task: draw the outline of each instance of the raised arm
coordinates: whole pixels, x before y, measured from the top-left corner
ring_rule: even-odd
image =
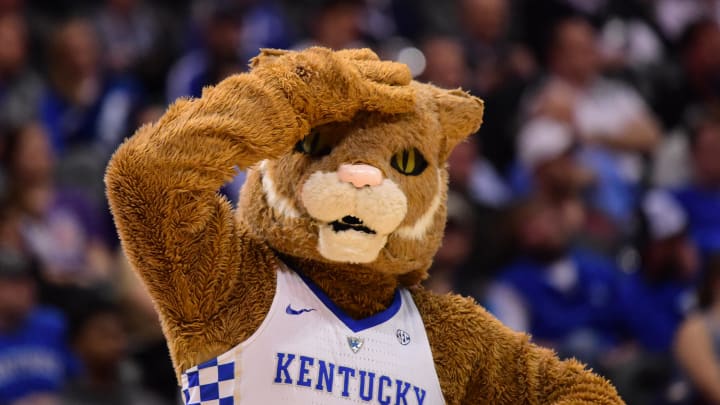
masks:
[[[252,72],[231,77],[214,87],[205,88],[200,99],[176,101],[156,124],[143,126],[115,152],[106,173],[107,194],[123,246],[133,266],[148,286],[166,324],[198,325],[217,314],[227,303],[229,296],[244,287],[248,274],[256,269],[244,269],[243,263],[261,260],[262,246],[252,240],[236,222],[227,201],[217,195],[217,190],[234,175],[234,166],[245,168],[263,159],[273,159],[287,152],[315,126],[328,122],[349,120],[360,109],[397,113],[411,110],[414,101],[408,69],[403,65],[381,61],[369,50],[334,52],[320,47],[301,52],[265,50],[252,61]]]

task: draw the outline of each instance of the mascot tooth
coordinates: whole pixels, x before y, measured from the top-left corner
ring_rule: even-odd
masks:
[[[552,351],[533,345],[526,335],[509,330],[470,299],[454,295],[435,295],[420,287],[442,238],[446,216],[447,182],[446,159],[455,145],[480,128],[484,102],[461,90],[447,90],[413,81],[406,65],[382,61],[371,51],[312,48],[300,52],[266,49],[251,61],[251,70],[204,89],[201,98],[177,100],[157,122],[142,127],[115,152],[106,172],[107,193],[125,253],[155,300],[185,404],[427,404],[622,404],[613,387],[575,361],[560,361]],[[249,171],[235,211],[216,191],[234,175],[235,166]]]

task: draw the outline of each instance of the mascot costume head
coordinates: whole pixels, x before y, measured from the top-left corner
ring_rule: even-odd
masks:
[[[416,100],[413,108],[402,114],[361,111],[346,122],[332,122],[312,128],[291,150],[275,159],[264,159],[252,170],[241,196],[241,206],[237,213],[259,238],[283,255],[328,264],[355,264],[367,270],[395,277],[405,285],[413,285],[423,279],[441,240],[445,222],[447,187],[446,159],[454,146],[480,127],[483,114],[483,101],[460,90],[446,90],[413,81],[410,85]],[[409,71],[398,80],[410,84]],[[263,62],[261,57],[255,60],[255,65]]]

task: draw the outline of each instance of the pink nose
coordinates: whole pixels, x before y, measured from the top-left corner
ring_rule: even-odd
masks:
[[[365,164],[341,164],[337,171],[340,181],[353,184],[357,188],[361,188],[365,186],[375,186],[381,184],[383,177],[382,173],[378,168]]]

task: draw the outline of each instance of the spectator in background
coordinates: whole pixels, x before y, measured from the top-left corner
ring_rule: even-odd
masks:
[[[656,25],[652,18],[651,2],[640,0],[619,1],[613,0],[608,12],[604,17],[604,23],[599,28],[599,37],[604,69],[616,73],[632,74],[631,78],[640,85],[644,84],[645,77],[650,69],[655,69],[664,64],[665,51],[662,36],[657,30]]]
[[[425,283],[425,287],[439,294],[445,294],[456,290],[459,275],[467,270],[463,267],[469,266],[475,239],[475,220],[472,208],[462,196],[449,191],[447,203],[447,222],[441,246],[434,258],[432,266],[429,272],[431,276]]]
[[[62,157],[74,148],[90,149],[104,160],[124,138],[131,133],[135,123],[134,118],[140,107],[141,92],[133,80],[127,77],[115,77],[104,71],[101,63],[98,36],[92,25],[84,19],[74,19],[62,23],[55,32],[52,38],[47,58],[50,86],[42,101],[41,108],[42,121],[49,132],[53,147],[58,156]]]
[[[561,122],[538,116],[521,130],[518,140],[518,155],[521,162],[530,169],[532,188],[527,201],[519,206],[513,214],[511,224],[515,245],[515,256],[509,264],[500,270],[497,279],[488,289],[487,300],[488,308],[502,321],[514,329],[531,333],[538,343],[555,348],[562,356],[575,356],[595,365],[598,357],[614,346],[612,305],[616,292],[616,267],[603,258],[575,246],[578,235],[585,224],[585,207],[579,195],[592,181],[592,174],[580,165],[576,157],[576,137],[569,126]]]
[[[675,379],[674,362],[670,353],[674,334],[685,317],[694,307],[696,302],[694,288],[699,270],[699,257],[696,247],[687,233],[687,218],[682,208],[669,192],[661,190],[651,190],[642,200],[639,218],[640,224],[636,243],[640,260],[635,271],[622,276],[617,300],[619,324],[618,331],[623,333],[628,343],[624,359],[615,364],[614,375],[618,388],[623,394],[623,398],[630,403],[657,403],[672,394],[657,388],[666,387]]]
[[[498,266],[505,260],[509,250],[509,234],[503,227],[507,209],[511,202],[511,192],[504,180],[478,151],[482,149],[478,145],[479,139],[476,135],[455,146],[448,159],[449,195],[460,202],[453,205],[456,224],[451,225],[448,221],[448,230],[452,227],[453,238],[449,238],[464,244],[470,243],[470,250],[466,257],[450,258],[459,262],[453,277],[454,281],[453,288],[456,292],[480,298]],[[445,241],[442,246],[443,256],[448,257],[457,248],[451,247],[445,248]],[[460,242],[458,236],[464,234],[464,240]],[[467,214],[462,214],[461,210],[467,210]],[[441,256],[437,254],[436,261]]]
[[[592,168],[598,176],[595,195],[592,200],[600,210],[613,219],[616,225],[622,228],[631,217],[635,201],[636,189],[643,175],[642,157],[652,151],[659,138],[659,131],[644,102],[634,90],[619,82],[603,78],[600,74],[600,62],[595,31],[587,21],[574,17],[562,20],[555,26],[548,53],[549,76],[531,103],[530,110],[531,115],[542,115],[565,123],[577,132],[582,154],[580,158],[587,167]]]
[[[107,67],[113,72],[127,73],[133,71],[143,59],[148,57],[150,53],[155,49],[157,40],[157,27],[152,15],[141,0],[106,0],[96,18],[96,25],[102,46],[103,58]]]
[[[538,198],[560,205],[565,201],[576,199],[580,192],[590,186],[594,180],[594,174],[578,162],[578,139],[571,126],[565,122],[547,117],[539,116],[530,121],[520,130],[517,143],[517,151],[518,159],[521,169],[515,173],[514,187],[522,193],[534,194]]]
[[[470,73],[464,49],[460,41],[452,37],[442,36],[432,36],[425,39],[422,43],[421,50],[425,56],[426,62],[425,69],[419,78],[419,80],[432,83],[437,86],[449,89],[461,87],[468,88],[470,77]]]
[[[476,136],[472,136],[455,147],[448,159],[448,169],[450,188],[459,193],[474,204],[490,208],[502,208],[511,202],[511,191],[505,183],[505,181],[489,162],[478,151],[482,150],[478,144],[480,139]]]
[[[702,18],[708,17],[720,23],[720,1],[716,0],[656,0],[652,2],[656,19],[659,26],[668,38],[675,41],[682,35],[689,25]]]
[[[365,7],[363,0],[323,0],[312,17],[305,20],[310,37],[294,45],[293,49],[302,49],[313,46],[322,46],[337,50],[347,48],[360,48],[367,47],[362,30]]]
[[[696,395],[696,404],[715,404],[720,403],[720,257],[714,256],[707,264],[702,281],[699,285],[699,297],[700,311],[687,318],[680,327],[676,334],[673,351],[678,362],[685,372]]]
[[[40,78],[27,64],[27,54],[28,48],[27,29],[24,18],[18,14],[5,14],[0,17],[0,65],[0,127],[7,127],[15,126],[30,119],[37,119],[40,98],[43,92],[43,84]]]
[[[23,11],[23,8],[25,4],[25,0],[2,0],[0,3],[0,15],[4,15],[17,14]]]
[[[176,57],[180,44],[181,33],[187,32],[187,27],[172,15],[179,10],[168,10],[156,1],[136,0],[104,0],[102,6],[93,14],[93,23],[97,30],[102,48],[103,65],[110,74],[119,77],[130,76],[139,83],[144,93],[154,102],[163,102],[167,70]]]
[[[630,274],[623,282],[620,302],[627,326],[633,330],[632,334],[646,351],[657,353],[668,353],[674,333],[682,319],[695,306],[695,298],[693,289],[699,270],[699,258],[697,250],[687,232],[687,218],[682,208],[669,193],[659,190],[652,190],[643,198],[640,219],[640,229],[637,242],[640,260],[638,269]]]
[[[613,326],[615,321],[612,309],[616,295],[616,268],[606,260],[593,254],[572,247],[572,237],[577,231],[576,226],[558,206],[544,200],[536,198],[519,207],[512,222],[516,241],[516,259],[501,270],[496,280],[487,293],[487,308],[505,324],[516,330],[530,333],[536,343],[553,348],[563,357],[575,357],[596,367],[600,358],[616,345]],[[573,200],[571,204],[579,204],[579,200]]]
[[[693,177],[691,183],[675,192],[676,197],[687,212],[690,232],[702,253],[707,256],[720,251],[720,119],[709,117],[700,123],[690,136],[690,150],[693,173]]]
[[[39,259],[43,276],[56,283],[67,284],[94,285],[108,280],[111,270],[110,254],[96,207],[91,205],[85,195],[75,190],[59,188],[54,182],[54,158],[48,135],[42,126],[36,123],[29,123],[8,134],[5,155],[2,161],[9,175],[10,187],[8,206],[10,215],[16,216],[24,247]]]
[[[240,3],[244,5],[246,9],[242,23],[242,46],[241,59],[245,61],[255,56],[260,48],[288,49],[291,45],[291,26],[286,17],[283,9],[278,1],[274,0],[241,0]]]
[[[72,346],[80,361],[81,371],[67,386],[62,396],[62,404],[71,405],[163,405],[164,403],[144,391],[134,382],[128,380],[128,376],[123,374],[123,367],[128,359],[128,339],[119,309],[112,304],[98,299],[90,300],[81,312],[76,315],[72,325],[71,336]]]
[[[203,87],[215,84],[231,74],[240,72],[244,69],[245,61],[240,61],[242,19],[243,15],[242,10],[238,5],[221,3],[212,3],[206,14],[199,17],[201,27],[202,45],[200,49],[192,50],[183,56],[173,65],[168,74],[166,91],[168,103],[174,102],[177,98],[191,96],[200,98]]]
[[[689,132],[698,119],[705,114],[720,115],[720,22],[707,18],[703,18],[690,24],[684,31],[678,42],[678,66],[664,75],[660,75],[656,80],[653,99],[654,108],[658,115],[662,118],[664,126],[669,129],[679,128]]]
[[[509,36],[510,14],[510,0],[461,0],[459,4],[459,19],[461,24],[466,51],[470,58],[470,64],[472,72],[472,83],[471,87],[478,95],[486,95],[492,93],[509,82],[519,78],[526,79],[532,76],[537,70],[537,65],[534,58],[527,48],[520,44],[512,41]]]
[[[0,246],[13,249],[20,251],[24,250],[24,245],[20,223],[20,219],[15,210],[10,205],[5,197],[0,203]]]
[[[2,247],[0,251],[0,396],[3,404],[14,405],[28,404],[33,405],[58,405],[58,395],[69,375],[73,373],[76,367],[68,349],[65,345],[65,320],[57,311],[37,306],[35,293],[36,283],[32,274],[33,270],[30,261],[16,251]]]

